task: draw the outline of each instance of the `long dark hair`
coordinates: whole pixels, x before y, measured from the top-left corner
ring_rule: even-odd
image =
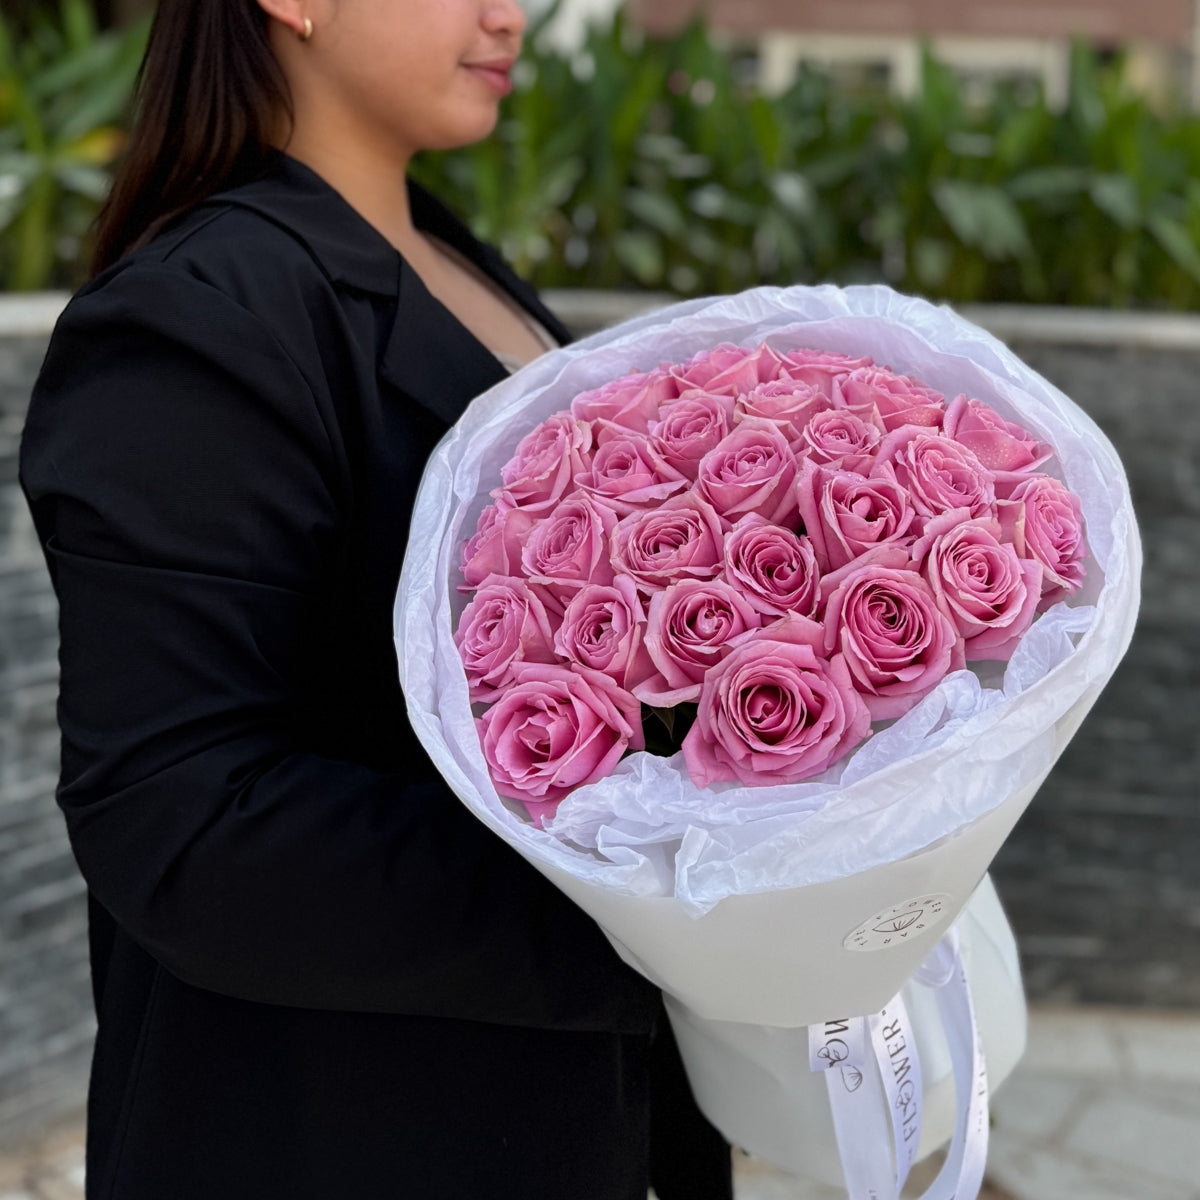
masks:
[[[109,196],[97,219],[91,270],[96,275],[205,197],[261,175],[275,152],[268,139],[282,121],[291,121],[292,107],[286,81],[269,44],[266,15],[255,0],[159,0],[136,87],[134,124]]]

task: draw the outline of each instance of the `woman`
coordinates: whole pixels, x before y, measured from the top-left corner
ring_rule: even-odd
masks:
[[[437,776],[405,721],[391,641],[391,610],[415,491],[426,456],[468,401],[566,331],[488,247],[403,174],[416,150],[465,144],[491,132],[520,43],[524,19],[513,0],[163,0],[143,69],[137,126],[98,234],[97,273],[60,319],[32,402],[21,472],[61,606],[62,809],[89,889],[94,989],[99,1026],[89,1099],[88,1194],[92,1200],[383,1200],[643,1200],[650,1177],[662,1200],[729,1197],[729,1149],[693,1108],[655,990],[621,963],[593,923],[467,813]]]

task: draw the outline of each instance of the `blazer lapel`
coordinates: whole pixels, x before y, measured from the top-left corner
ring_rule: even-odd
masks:
[[[379,367],[386,380],[451,425],[458,419],[470,400],[507,376],[507,371],[494,355],[430,292],[410,265],[402,259],[395,321]],[[540,322],[561,345],[571,340],[568,330],[540,301],[535,290],[518,277],[495,249],[476,239],[462,222],[433,195],[410,180],[409,193],[414,224],[454,247]]]
[[[506,377],[506,369],[487,349],[427,288],[405,259],[323,179],[298,161],[280,154],[271,171],[260,180],[211,198],[205,207],[229,204],[254,210],[299,238],[333,281],[396,303],[395,316],[378,362],[379,373],[391,385],[450,425],[460,416],[470,399]],[[559,343],[570,341],[570,333],[540,301],[534,289],[519,278],[493,248],[479,241],[459,218],[423,187],[409,180],[409,199],[415,224],[453,246],[544,325]]]
[[[465,409],[470,400],[507,376],[504,366],[429,291],[407,261],[402,260],[395,318],[379,364],[380,375],[394,387],[432,412],[449,426],[454,423]]]

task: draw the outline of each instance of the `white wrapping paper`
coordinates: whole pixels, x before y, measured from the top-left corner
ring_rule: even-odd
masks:
[[[430,458],[418,497],[395,612],[396,649],[412,724],[447,781],[468,807],[594,916],[625,959],[704,1018],[780,1026],[808,1025],[832,1015],[877,1012],[900,988],[971,897],[992,858],[1128,647],[1137,610],[1140,546],[1124,473],[1112,446],[1085,413],[985,332],[949,311],[880,287],[756,289],[733,297],[691,301],[644,316],[542,357],[474,401]],[[467,598],[457,592],[459,552],[521,436],[580,392],[627,373],[688,357],[724,341],[750,347],[764,341],[782,351],[806,346],[870,357],[954,397],[964,391],[1025,426],[1056,447],[1050,469],[1080,496],[1090,552],[1084,589],[1035,621],[1010,662],[954,673],[918,705],[820,778],[791,786],[697,790],[688,780],[681,760],[634,753],[610,778],[572,793],[546,831],[535,829],[496,794],[488,776],[452,631]],[[877,930],[920,908],[923,917],[887,938]]]
[[[808,1069],[808,1031],[702,1020],[668,996],[667,1007],[699,1107],[729,1140],[757,1157],[813,1182],[836,1186],[844,1180],[825,1079]],[[1011,1074],[1026,1046],[1027,1016],[1015,941],[990,879],[985,879],[956,923],[987,1064],[988,1080],[994,1090]],[[915,1036],[912,1059],[919,1062],[924,1085],[919,1143],[915,1156],[918,1161],[949,1140],[961,1115],[952,1070],[951,1054],[933,988],[913,980],[901,992]],[[887,1127],[882,1088],[866,1087],[879,1106],[878,1123]]]

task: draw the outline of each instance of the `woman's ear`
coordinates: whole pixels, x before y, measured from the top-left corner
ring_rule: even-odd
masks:
[[[303,40],[307,40],[312,34],[313,26],[306,11],[309,6],[305,0],[256,0],[260,7],[271,18],[294,33]]]

